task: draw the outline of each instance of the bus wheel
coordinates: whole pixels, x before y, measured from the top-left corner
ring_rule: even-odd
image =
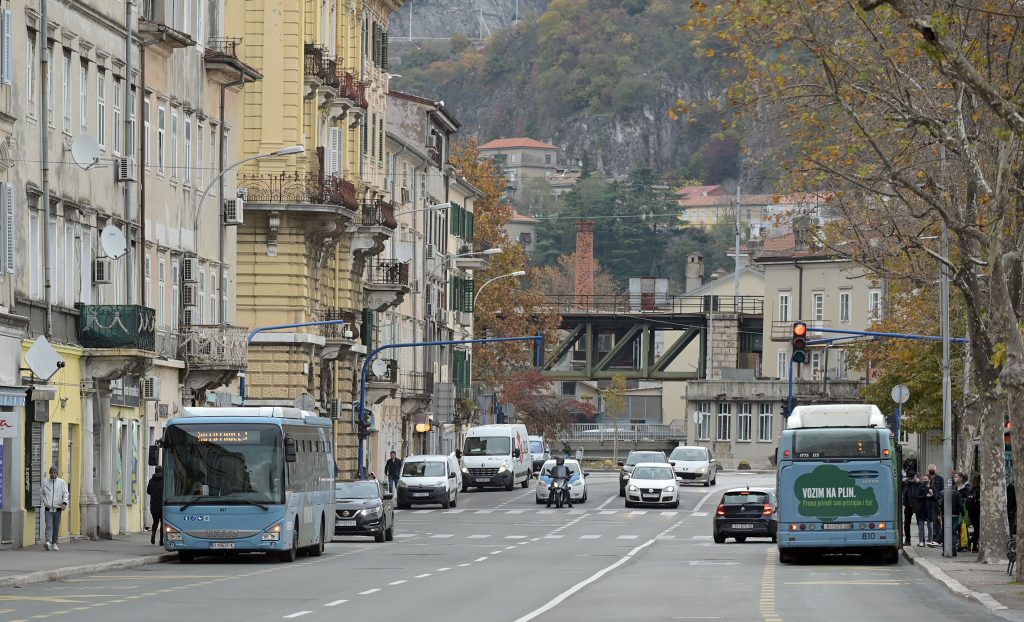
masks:
[[[899,553],[898,549],[891,549],[883,553],[882,559],[883,563],[890,564],[897,564],[899,560]]]
[[[190,563],[194,561],[195,555],[193,551],[178,551],[178,559],[180,563]]]
[[[779,551],[779,562],[785,564],[789,563],[793,563],[796,561],[796,557],[795,552],[787,549],[783,549]]]
[[[293,530],[293,536],[291,546],[288,550],[280,553],[279,556],[280,561],[288,563],[294,562],[297,556],[298,544],[298,527],[296,524]]]
[[[319,541],[312,546],[309,550],[310,557],[320,557],[323,553],[325,549],[325,530],[324,521],[322,520],[320,528],[320,534]]]

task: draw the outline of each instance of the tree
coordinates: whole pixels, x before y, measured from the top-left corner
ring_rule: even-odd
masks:
[[[626,400],[627,384],[625,376],[620,374],[615,374],[607,387],[600,392],[602,396],[605,408],[605,416],[610,418],[617,419],[626,415]]]
[[[532,434],[543,435],[548,438],[564,438],[573,423],[594,418],[594,406],[580,401],[563,399],[554,395],[551,380],[538,370],[530,368],[525,368],[512,373],[502,387],[501,394],[502,401],[514,405],[518,422],[525,424]]]
[[[966,329],[970,342],[970,393],[976,395],[981,447],[982,503],[982,559],[996,562],[1002,555],[1006,534],[1002,436],[1004,414],[1010,413],[1015,447],[1024,447],[1024,339],[1019,328],[1024,315],[1024,212],[1021,205],[1024,121],[1017,98],[1024,84],[1024,38],[1017,36],[1024,14],[1020,5],[992,0],[963,3],[937,3],[924,0],[859,0],[853,4],[838,0],[783,0],[723,1],[713,8],[695,0],[696,16],[690,27],[703,34],[697,53],[729,56],[738,80],[728,99],[761,123],[771,122],[793,152],[786,165],[793,173],[793,189],[826,190],[833,199],[830,208],[839,216],[826,242],[882,277],[931,283],[941,267],[949,273],[963,300]],[[951,253],[944,255],[936,238],[948,230]],[[1024,460],[1014,464],[1016,481],[1024,481]],[[1024,496],[1020,496],[1017,516],[1024,519]],[[673,114],[685,116],[687,105],[682,101]],[[1018,580],[1024,580],[1024,564],[1018,563]]]
[[[567,254],[558,257],[555,265],[540,267],[536,269],[533,279],[535,287],[549,297],[558,296],[572,296],[575,289],[575,255]],[[594,287],[594,294],[599,297],[616,296],[621,291],[612,276],[603,268],[595,262]]]

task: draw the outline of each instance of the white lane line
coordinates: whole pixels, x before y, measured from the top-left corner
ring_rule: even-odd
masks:
[[[338,600],[330,602],[324,605],[326,607],[332,607],[348,602],[347,600]]]
[[[389,583],[390,586],[394,586],[403,584],[407,582],[407,580],[398,580],[393,582]]]
[[[434,510],[432,509],[427,509],[425,510],[415,510],[413,511],[417,514],[422,514],[434,512]]]
[[[663,516],[673,516],[677,513],[673,511],[662,511],[661,514]]]
[[[467,567],[471,565],[471,563],[463,563],[458,565],[460,567]]]
[[[288,619],[297,618],[304,615],[311,613],[313,612],[311,611],[300,611],[287,615],[283,616],[283,619]]]
[[[591,534],[580,535],[580,539],[597,539],[601,538],[601,535]]]
[[[655,537],[658,539],[667,539],[665,540],[671,539],[675,539],[676,537],[675,535],[661,534]]]
[[[477,514],[489,514],[494,512],[496,510],[492,509],[482,509],[474,511]]]
[[[542,514],[547,515],[553,514],[557,511],[553,509],[544,509],[538,511],[538,514]]]
[[[399,533],[401,534],[396,534],[395,538],[396,537],[401,538],[409,538],[416,537],[416,534],[404,533]]]
[[[423,578],[431,576],[432,573],[424,573],[413,577],[416,578]]]
[[[528,622],[534,619],[556,607],[568,598],[590,584],[595,582],[608,573],[614,570],[628,561],[643,549],[655,543],[655,539],[651,539],[636,547],[617,561],[586,579],[576,584],[557,596],[547,603],[539,608],[515,620],[515,622]]]
[[[504,550],[512,550],[518,547],[516,546],[518,545],[509,545],[511,546],[506,546]]]
[[[372,588],[358,593],[358,595],[367,595],[381,591],[380,590],[380,588]]]
[[[709,515],[709,513],[707,512],[693,512],[692,511],[691,516],[696,517],[705,517]]]
[[[564,534],[550,534],[544,536],[544,539],[557,539],[564,538]]]
[[[457,514],[462,513],[468,511],[465,509],[450,509],[444,512],[447,514]]]
[[[522,535],[509,535],[505,537],[505,539],[509,539],[520,540],[527,539],[528,536]]]
[[[430,537],[432,538],[442,538],[440,539],[446,538],[450,538],[454,537],[454,534],[435,534]]]
[[[612,496],[599,506],[598,505],[597,510],[602,510],[609,504],[613,501],[620,498],[618,494]]]
[[[504,551],[498,550],[497,551],[493,551],[489,554],[492,555],[498,555],[502,553]]]
[[[619,535],[616,539],[623,540],[634,540],[638,538],[638,536],[636,535]]]
[[[648,512],[645,510],[634,510],[629,513],[631,515],[644,515]]]
[[[570,515],[575,515],[584,514],[588,511],[587,510],[581,509],[572,509],[567,513]]]
[[[693,510],[694,513],[698,512],[707,500],[711,498],[711,496],[715,495],[718,491],[712,490],[707,493],[701,500]]]
[[[481,562],[486,560],[489,558],[486,556],[485,556],[478,558],[473,561],[477,562]]]
[[[692,540],[710,540],[714,537],[712,536],[700,535],[696,535],[691,537]]]
[[[445,572],[451,569],[450,567],[443,567],[437,569],[436,572]]]
[[[473,534],[475,535],[470,535],[469,534],[468,539],[485,539],[491,537],[491,535],[489,534]]]
[[[603,510],[598,513],[601,515],[613,515],[617,513],[617,510]]]
[[[525,512],[525,510],[519,509],[517,510],[506,510],[506,514],[512,515],[517,514],[521,514]]]

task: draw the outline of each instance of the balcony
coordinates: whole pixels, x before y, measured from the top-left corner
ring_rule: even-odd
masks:
[[[204,64],[208,74],[216,83],[227,84],[237,81],[240,75],[247,80],[257,81],[263,77],[258,71],[241,60],[237,53],[241,40],[236,38],[211,38],[207,43],[203,54]]]
[[[411,291],[409,284],[409,264],[393,260],[375,260],[368,264],[366,277],[363,284],[364,306],[380,312],[392,307],[396,307],[403,302],[405,295]]]
[[[401,391],[402,411],[412,414],[429,409],[434,391],[434,377],[433,372],[403,372],[401,376],[400,387]]]
[[[358,317],[355,312],[331,307],[322,309],[316,316],[316,321],[322,321],[343,320],[345,324],[320,325],[317,328],[321,336],[325,337],[325,344],[320,358],[327,360],[336,360],[343,354],[351,351],[352,347],[359,343],[360,338]]]
[[[361,206],[360,226],[355,230],[351,246],[357,269],[370,258],[380,254],[384,251],[386,242],[393,236],[397,223],[394,213],[394,207],[392,203],[379,198],[363,202]]]
[[[247,343],[248,329],[242,326],[219,325],[188,325],[180,327],[181,341],[179,357],[187,363],[186,387],[195,394],[202,395],[208,390],[227,384],[241,371],[245,369],[247,360]]]
[[[311,43],[304,44],[303,70],[305,91],[304,89],[304,95],[305,99],[310,99],[316,94],[318,89],[324,85],[327,50],[325,46]]]
[[[393,230],[397,228],[397,221],[394,214],[394,207],[393,203],[380,199],[363,202],[361,211],[362,215],[361,224],[364,226],[383,226]]]
[[[272,174],[239,174],[237,185],[243,189],[248,209],[259,209],[259,204],[296,205],[318,205],[340,207],[353,211],[360,209],[355,186],[344,178],[336,175],[324,175],[297,171]]]
[[[395,397],[398,389],[398,365],[397,360],[391,359],[375,358],[367,371],[367,403],[378,404],[388,398]]]
[[[141,375],[149,369],[155,356],[155,309],[137,305],[81,305],[78,321],[78,340],[83,347],[89,350],[89,374],[97,378],[110,380],[129,375]]]

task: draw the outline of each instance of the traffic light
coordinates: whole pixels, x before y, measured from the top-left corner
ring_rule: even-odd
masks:
[[[803,322],[794,322],[792,329],[792,339],[791,343],[792,349],[792,362],[797,363],[805,363],[808,361],[807,344],[807,325]]]

